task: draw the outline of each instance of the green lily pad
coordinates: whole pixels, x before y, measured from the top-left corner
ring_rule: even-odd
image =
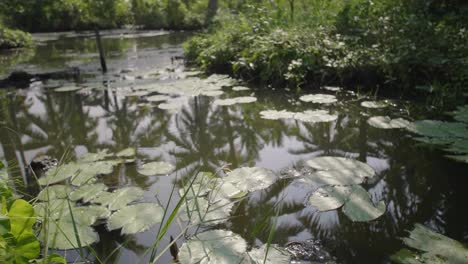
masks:
[[[341,91],[342,89],[341,87],[329,86],[324,86],[323,89],[326,90],[330,91],[335,92]]]
[[[100,161],[112,156],[112,154],[108,153],[108,152],[107,148],[96,153],[93,153],[89,152],[79,157],[78,162],[91,162]]]
[[[323,170],[315,172],[306,177],[319,184],[328,185],[349,185],[360,184],[364,182],[367,176],[361,176],[364,174],[358,174],[351,170],[341,170]],[[367,173],[363,175],[368,175]]]
[[[252,264],[287,264],[291,263],[291,257],[288,252],[280,249],[275,245],[271,245],[268,247],[266,243],[259,248],[255,248],[251,250],[248,254],[250,256]],[[266,253],[267,255],[266,260],[265,257]]]
[[[372,202],[369,194],[365,189],[358,185],[353,185],[351,194],[349,195],[347,200],[343,208],[343,212],[353,221],[358,222],[365,222],[374,220],[378,218],[384,214],[386,210],[385,202],[381,201],[375,206]]]
[[[451,139],[454,141],[458,139],[468,139],[468,132],[467,125],[462,123],[453,123],[434,120],[423,120],[421,121],[417,121],[410,124],[407,128],[411,132],[427,137],[440,138]]]
[[[150,96],[145,100],[152,102],[159,102],[169,100],[171,99],[171,97],[166,95],[152,95],[154,96]]]
[[[339,208],[344,205],[348,198],[353,188],[349,186],[326,186],[318,189],[310,196],[309,200],[309,204],[316,208],[320,211],[325,211],[334,210]]]
[[[301,113],[297,113],[294,115],[294,119],[304,122],[318,123],[319,122],[330,122],[334,121],[339,117],[336,115],[332,115],[327,112],[329,111],[323,110],[318,110],[312,111],[308,110]]]
[[[127,148],[123,150],[116,153],[117,158],[118,157],[125,158],[130,158],[135,157],[136,153],[136,152],[135,148]]]
[[[362,103],[361,101],[361,106],[367,108],[373,108],[375,109],[388,107],[389,106],[388,103],[387,103],[383,101],[363,101]]]
[[[144,191],[137,187],[126,187],[115,190],[113,193],[105,192],[101,192],[96,198],[92,200],[93,203],[100,204],[103,206],[106,206],[112,211],[118,210],[125,207],[126,205],[139,199],[143,197]]]
[[[158,105],[158,108],[164,110],[177,110],[181,108],[182,106],[182,102],[180,101],[172,101],[172,100],[165,103],[162,103]]]
[[[374,177],[375,173],[374,169],[368,165],[362,162],[352,159],[340,157],[323,156],[325,157],[321,157],[315,158],[306,162],[307,165],[317,170],[332,171],[330,170],[337,171],[346,171],[346,173],[353,171],[355,175],[363,178],[366,177]]]
[[[82,87],[74,86],[64,86],[66,87],[55,88],[54,91],[57,92],[70,92],[77,91],[82,89]]]
[[[246,253],[247,247],[246,241],[238,235],[230,231],[220,230],[212,230],[198,234],[193,237],[182,245],[178,254],[178,258],[181,264],[193,264],[197,263],[214,264],[231,264],[248,263],[249,257]]]
[[[72,208],[73,212],[73,216],[75,221],[80,223],[84,225],[91,225],[95,224],[98,219],[107,219],[111,214],[110,210],[105,207],[96,205],[88,205],[90,206],[86,206],[74,207]],[[67,218],[67,217],[71,219],[70,210],[64,212],[66,213],[61,217],[63,218]]]
[[[243,86],[233,86],[231,89],[234,91],[243,91],[250,90],[250,88]]]
[[[88,184],[96,182],[96,175],[104,175],[112,173],[115,165],[120,163],[120,161],[96,161],[98,162],[84,163],[78,163],[79,171],[71,179],[71,184],[75,186],[80,186],[84,184]]]
[[[275,110],[263,110],[265,111],[261,111],[260,114],[263,119],[275,120],[282,119],[292,119],[296,113],[284,110],[279,110],[281,111]]]
[[[386,116],[376,116],[369,118],[367,121],[368,124],[376,128],[387,129],[405,128],[406,127],[410,124],[410,122],[402,118],[391,119],[390,117]]]
[[[329,104],[334,103],[338,101],[336,97],[334,95],[322,94],[310,94],[306,95],[303,95],[298,99],[304,102],[310,102],[320,104]]]
[[[69,186],[63,185],[53,185],[45,187],[39,194],[38,193],[37,199],[41,201],[48,201],[58,199],[63,199],[68,197],[68,195],[72,190]]]
[[[461,122],[468,123],[468,105],[464,105],[466,106],[459,106],[456,111],[455,111],[451,113],[454,117],[454,119]]]
[[[185,211],[181,215],[181,219],[185,221],[189,221],[193,225],[203,224],[206,225],[214,225],[225,222],[230,216],[231,211],[233,206],[233,203],[226,199],[213,199],[217,197],[212,197],[209,202],[206,198],[195,198],[187,201],[184,207]]]
[[[175,166],[173,164],[166,162],[151,162],[143,165],[138,169],[138,173],[148,176],[157,175],[164,175],[169,174],[175,170]]]
[[[249,96],[245,96],[243,97],[238,97],[226,99],[218,99],[214,101],[215,106],[216,105],[223,106],[228,106],[236,104],[251,103],[258,101],[256,97]]]
[[[74,222],[70,217],[64,217],[59,220],[49,219],[45,223],[44,221],[39,236],[39,240],[50,248],[62,250],[74,249],[81,247],[87,246],[99,241],[99,237],[92,227],[86,223],[80,223],[77,217]],[[79,244],[77,237],[79,237]]]
[[[65,180],[79,173],[80,167],[81,166],[74,162],[71,162],[69,163],[52,168],[46,172],[46,174],[38,180],[39,184],[45,186],[43,185],[47,185],[57,183]]]
[[[107,186],[105,184],[101,183],[97,183],[97,184],[88,185],[84,185],[79,188],[76,190],[70,193],[70,200],[74,201],[83,200],[84,204],[89,202],[95,198],[102,192],[106,191],[107,190]]]
[[[209,90],[207,91],[203,91],[200,93],[201,95],[214,97],[219,96],[223,94],[224,94],[224,92],[220,90]]]
[[[130,97],[140,97],[145,96],[151,93],[148,91],[133,91],[135,92],[130,92],[125,94],[125,96]]]
[[[43,217],[50,218],[55,220],[60,218],[67,214],[69,214],[69,209],[68,200],[66,199],[54,199],[56,200],[51,200],[47,202],[43,202],[35,203],[33,207],[35,211],[35,212],[38,216]],[[71,202],[69,207],[73,208],[76,207],[75,203]]]
[[[133,234],[146,231],[155,225],[161,222],[164,214],[164,209],[158,205],[153,203],[142,203],[124,207],[110,216],[108,220],[107,227],[109,230],[122,229],[121,232],[122,235],[127,234]]]
[[[407,249],[404,249],[393,255],[392,255],[391,259],[397,263],[408,264],[416,263],[417,264],[428,263],[457,264],[468,263],[468,251],[467,247],[457,241],[433,231],[420,224],[416,224],[414,228],[410,233],[408,237],[404,238],[403,241],[408,247],[413,248],[419,252],[414,252]]]
[[[223,182],[230,183],[236,188],[243,192],[250,192],[259,190],[264,189],[268,187],[278,180],[278,176],[272,171],[264,168],[256,167],[241,167],[243,168],[238,168],[230,172],[227,177],[223,178]]]

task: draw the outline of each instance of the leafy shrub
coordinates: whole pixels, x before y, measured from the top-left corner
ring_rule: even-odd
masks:
[[[31,35],[22,31],[18,30],[13,30],[3,27],[0,24],[0,49],[15,48],[17,48],[29,46],[32,44],[32,40]]]

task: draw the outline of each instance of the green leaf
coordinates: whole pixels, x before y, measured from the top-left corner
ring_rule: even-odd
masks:
[[[14,248],[15,255],[15,259],[17,264],[22,263],[29,263],[29,260],[39,257],[40,253],[40,243],[32,232],[28,231],[29,232],[24,232],[19,235],[16,240],[16,244]]]
[[[223,181],[231,184],[235,187],[242,192],[250,192],[259,190],[267,188],[278,180],[278,176],[272,171],[264,168],[256,167],[242,167],[234,170],[229,173],[227,177],[223,178]]]
[[[107,207],[112,211],[114,211],[123,208],[128,204],[139,199],[144,196],[144,191],[137,187],[127,187],[118,189],[111,193],[107,192],[103,192],[98,196],[91,201],[94,203],[100,204]]]
[[[406,120],[401,118],[391,119],[390,117],[386,116],[375,116],[368,119],[367,122],[369,125],[375,127],[375,128],[388,129],[406,128],[410,123],[410,122]]]
[[[55,253],[53,253],[44,258],[40,259],[34,259],[33,258],[32,263],[41,264],[51,264],[56,263],[67,264],[66,260],[60,255]]]
[[[181,264],[193,264],[198,263],[213,264],[217,264],[221,263],[226,264],[233,264],[246,263],[251,258],[246,254],[247,246],[246,241],[238,235],[230,231],[220,230],[213,230],[201,233],[193,237],[181,246],[178,257]]]
[[[0,236],[1,236],[9,232],[11,227],[10,226],[10,222],[9,217],[0,213]]]
[[[310,196],[309,200],[309,204],[315,207],[320,211],[325,211],[334,210],[340,208],[347,201],[350,194],[353,188],[349,186],[326,186],[318,189]]]
[[[118,157],[125,158],[130,158],[135,157],[136,153],[136,152],[135,148],[127,148],[121,151],[116,153],[117,158]]]
[[[111,215],[108,220],[107,226],[109,230],[113,230],[117,229],[122,228],[121,233],[122,235],[127,234],[134,234],[139,232],[143,232],[149,229],[156,224],[161,222],[164,214],[164,209],[157,204],[149,203],[141,203],[139,204],[126,206]]]
[[[390,105],[384,101],[363,101],[362,103],[361,101],[361,106],[367,108],[373,108],[375,109],[380,108],[384,108]]]
[[[70,200],[75,201],[81,200],[85,203],[89,202],[98,196],[103,192],[107,190],[107,186],[105,184],[101,183],[97,183],[97,184],[88,185],[84,185],[79,188],[76,190],[70,193]]]
[[[32,226],[35,224],[36,220],[34,208],[26,201],[22,199],[17,199],[19,200],[14,201],[10,208],[9,213],[8,211],[8,216],[10,220],[10,227],[11,225],[10,233],[14,235],[18,239],[23,232],[32,232]]]
[[[53,186],[48,186],[46,187],[38,194],[37,199],[41,201],[48,201],[58,199],[63,199],[68,197],[68,195],[72,190],[69,186],[63,185],[51,185]]]
[[[163,175],[168,174],[175,170],[175,166],[173,164],[166,162],[151,162],[141,166],[138,170],[138,173],[148,176],[159,175]]]
[[[268,249],[268,254],[265,262],[264,258],[267,251],[267,245],[265,244],[259,248],[255,248],[251,250],[248,254],[250,256],[252,264],[287,264],[291,263],[291,257],[288,252],[284,252],[286,251],[280,249],[275,245],[271,245]]]
[[[224,106],[228,106],[236,104],[240,104],[251,103],[258,101],[256,97],[249,96],[245,96],[243,97],[239,97],[224,99],[217,99],[214,101],[214,105]]]
[[[348,199],[343,207],[343,211],[352,221],[361,222],[371,221],[377,219],[385,213],[386,209],[385,202],[381,201],[375,206],[370,199],[370,195],[365,189],[358,185],[352,186],[352,191],[348,197]]]
[[[306,95],[303,95],[298,99],[304,102],[310,102],[320,104],[329,104],[334,103],[338,101],[336,97],[337,96],[325,94],[310,94]]]
[[[355,176],[358,176],[362,178],[369,177],[374,177],[375,173],[374,169],[368,165],[362,162],[352,159],[337,157],[325,156],[316,158],[306,161],[306,164],[311,167],[318,170],[329,171],[344,171],[343,174],[348,174],[351,170]]]

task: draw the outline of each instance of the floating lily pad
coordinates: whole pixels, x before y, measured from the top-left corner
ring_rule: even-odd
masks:
[[[73,207],[72,209],[73,211],[73,215],[75,222],[78,222],[84,225],[92,225],[96,223],[98,219],[106,219],[111,215],[111,211],[107,208],[102,206],[94,205],[90,205],[88,206]],[[61,217],[65,218],[70,217],[71,219],[70,210],[66,211],[64,216]]]
[[[461,122],[468,123],[468,105],[464,105],[466,106],[459,106],[456,111],[455,111],[451,113],[454,117],[454,119]]]
[[[71,162],[69,163],[52,168],[46,172],[46,174],[38,180],[39,184],[45,186],[43,185],[47,185],[57,183],[65,180],[79,173],[80,167],[81,166],[74,162]]]
[[[243,86],[235,86],[231,88],[233,91],[243,91],[250,90],[250,88]]]
[[[164,214],[164,209],[158,205],[153,203],[139,203],[141,204],[132,205],[124,207],[110,216],[108,220],[107,226],[109,230],[122,229],[121,232],[122,235],[127,234],[134,234],[139,232],[143,232],[149,229],[155,225],[161,222]]]
[[[71,179],[71,184],[75,186],[80,186],[84,184],[88,184],[92,183],[96,181],[96,176],[102,174],[104,175],[112,173],[115,165],[120,163],[120,161],[95,161],[97,162],[81,163],[77,164],[79,170]]]
[[[260,112],[261,117],[264,119],[276,120],[281,119],[288,119],[293,118],[296,113],[284,110],[279,110],[281,111],[275,110],[265,110]]]
[[[112,156],[112,154],[108,153],[108,150],[106,149],[102,150],[97,152],[98,153],[93,153],[89,152],[79,157],[78,162],[91,162],[100,161]]]
[[[43,244],[47,244],[51,248],[62,250],[73,249],[79,248],[79,244],[83,247],[87,246],[99,241],[99,237],[92,227],[86,223],[81,223],[77,218],[73,220],[69,217],[65,217],[58,220],[48,219],[48,221],[44,222],[39,235],[39,239]],[[79,237],[80,244],[78,242],[77,237]]]
[[[365,222],[374,220],[378,218],[384,214],[386,210],[385,202],[381,201],[376,205],[373,204],[370,198],[370,195],[365,189],[358,185],[353,185],[351,194],[349,195],[347,200],[343,208],[343,212],[353,221],[360,222]]]
[[[55,88],[54,91],[57,92],[70,92],[77,91],[82,89],[82,87],[74,86],[64,86],[66,87]]]
[[[175,166],[173,164],[166,162],[151,162],[143,165],[138,169],[138,173],[148,176],[157,175],[164,175],[169,174],[175,170]]]
[[[246,241],[238,235],[230,231],[220,230],[213,230],[201,233],[193,237],[182,245],[179,252],[178,257],[181,264],[193,264],[198,263],[213,264],[217,264],[221,263],[226,264],[248,263],[249,257],[246,253],[247,247]]]
[[[116,153],[117,158],[118,157],[125,158],[130,158],[135,157],[136,153],[136,152],[135,148],[127,148],[123,150]]]
[[[272,171],[264,168],[256,167],[241,167],[243,168],[238,168],[230,172],[227,177],[223,178],[224,182],[231,183],[235,187],[241,191],[246,192],[250,192],[259,190],[264,189],[268,187],[278,180],[278,176]]]
[[[182,103],[181,101],[177,101],[173,100],[175,101],[169,101],[165,103],[162,103],[158,105],[158,108],[164,110],[177,110],[181,108],[182,107]]]
[[[46,187],[38,194],[37,199],[41,201],[49,201],[57,199],[62,199],[67,198],[68,194],[73,190],[68,186],[64,185],[51,185],[53,186],[48,186]]]
[[[468,132],[467,125],[462,123],[453,123],[434,120],[423,120],[421,121],[417,121],[410,124],[407,128],[410,131],[425,137],[442,138],[451,139],[454,141],[458,139],[463,138],[468,139]]]
[[[328,185],[349,185],[360,184],[364,182],[367,176],[362,175],[369,175],[365,173],[363,174],[359,174],[352,170],[344,169],[340,170],[323,170],[315,172],[308,176],[308,178],[315,182],[319,184]]]
[[[117,210],[123,208],[128,204],[139,199],[144,196],[144,191],[137,187],[126,187],[115,190],[113,193],[105,192],[101,192],[96,198],[91,201],[94,203],[100,204],[106,206],[112,211]]]
[[[386,129],[390,129],[403,128],[407,127],[410,123],[410,122],[406,120],[401,118],[391,119],[390,117],[386,116],[376,116],[368,119],[367,122],[370,125],[377,128]]]
[[[135,91],[133,92],[132,92],[125,94],[125,96],[130,97],[140,97],[145,96],[151,93],[148,91]]]
[[[336,115],[332,115],[327,112],[329,111],[323,110],[318,110],[312,111],[308,110],[301,113],[297,113],[294,115],[294,119],[304,122],[318,123],[319,122],[330,122],[334,121],[339,117]]]
[[[107,190],[107,186],[105,184],[101,183],[97,183],[97,184],[88,185],[84,185],[82,186],[78,189],[70,193],[70,200],[75,201],[79,200],[83,200],[83,202],[87,203],[94,199],[95,198],[102,192]]]
[[[320,211],[325,211],[334,210],[339,208],[344,205],[348,198],[353,188],[349,186],[326,186],[318,189],[310,196],[309,200],[309,204],[315,207]]]
[[[320,104],[329,104],[334,103],[338,101],[336,97],[334,95],[322,94],[310,94],[306,95],[303,95],[298,99],[304,102],[310,102]]]
[[[244,97],[238,97],[226,99],[218,99],[214,101],[214,104],[217,105],[224,106],[228,106],[236,104],[248,103],[252,103],[257,101],[257,98],[250,96],[246,96]]]
[[[383,101],[363,101],[362,103],[361,101],[361,106],[367,108],[372,108],[376,109],[379,108],[383,108],[388,107],[388,103],[387,103]]]
[[[375,173],[374,169],[368,165],[362,162],[352,159],[339,157],[323,156],[325,157],[320,157],[312,159],[307,161],[306,164],[311,167],[318,170],[323,170],[346,171],[353,171],[355,175],[362,177],[374,177]]]
[[[233,203],[226,199],[213,199],[210,201],[204,198],[196,198],[186,201],[185,210],[181,215],[182,220],[186,221],[190,221],[192,225],[204,224],[205,225],[215,225],[226,221],[230,216],[231,211],[233,206]]]
[[[329,86],[324,86],[323,89],[330,91],[337,92],[342,90],[342,89],[341,87]]]
[[[223,94],[224,94],[224,92],[220,90],[213,90],[211,91],[205,91],[201,92],[201,95],[209,96],[214,97],[219,96]]]
[[[171,99],[171,97],[166,95],[152,95],[154,96],[149,96],[147,99],[147,101],[154,102],[158,102],[165,101]]]
[[[408,247],[413,248],[419,252],[414,252],[407,249],[402,250],[391,256],[391,258],[394,262],[404,264],[421,264],[426,263],[457,264],[461,264],[468,263],[468,251],[467,247],[457,241],[433,231],[420,224],[416,224],[414,229],[410,232],[409,237],[404,238],[403,241]]]

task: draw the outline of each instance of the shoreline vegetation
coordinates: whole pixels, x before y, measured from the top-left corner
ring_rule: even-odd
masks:
[[[242,79],[279,87],[285,86],[294,88],[327,85],[338,85],[347,87],[368,88],[400,94],[421,95],[430,98],[435,98],[432,103],[441,107],[463,102],[468,78],[468,48],[466,44],[468,37],[468,5],[451,1],[422,1],[418,0],[406,1],[395,0],[375,1],[362,0],[346,1],[306,1],[290,0],[268,5],[246,5],[237,13],[219,15],[209,30],[190,40],[185,46],[185,53],[188,61],[211,73],[227,73]]]

